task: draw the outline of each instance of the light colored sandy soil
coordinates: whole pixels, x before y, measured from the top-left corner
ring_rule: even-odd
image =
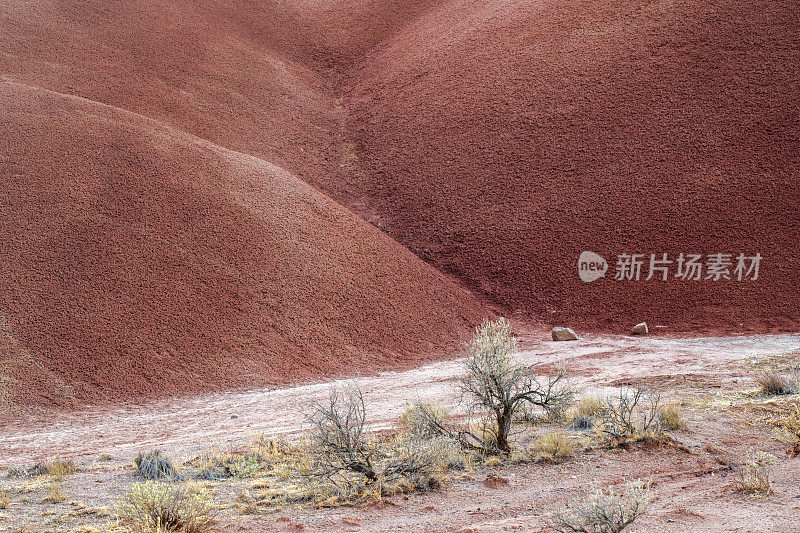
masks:
[[[172,449],[191,450],[207,446],[209,442],[231,445],[244,442],[256,432],[271,436],[288,436],[296,434],[309,407],[328,394],[331,383],[318,383],[287,388],[209,394],[186,398],[175,398],[111,408],[92,408],[60,415],[44,415],[25,417],[5,424],[0,439],[0,464],[28,462],[58,455],[72,457],[92,455],[101,450],[116,454],[131,455],[156,445]],[[736,373],[718,371],[722,365],[744,358],[751,358],[755,363],[760,357],[785,353],[800,349],[800,335],[761,335],[757,336],[681,338],[608,336],[588,336],[576,342],[540,341],[531,337],[525,338],[522,360],[532,365],[564,362],[575,386],[596,388],[633,383],[639,380],[651,382],[685,382],[700,374],[714,384],[732,386]],[[416,399],[437,401],[453,407],[459,400],[455,385],[462,372],[462,360],[435,363],[405,372],[394,372],[333,382],[358,384],[371,408],[372,428],[390,427],[408,403]]]
[[[642,386],[682,400],[688,427],[673,434],[691,453],[667,447],[585,452],[564,464],[504,466],[500,472],[510,484],[492,489],[484,484],[488,469],[478,469],[470,478],[453,481],[437,492],[395,497],[380,506],[325,509],[287,508],[277,513],[250,515],[224,514],[221,524],[226,531],[339,531],[541,531],[546,515],[594,487],[618,486],[628,479],[652,479],[658,496],[650,513],[634,531],[800,531],[800,459],[786,457],[786,446],[771,438],[773,430],[762,421],[765,407],[795,399],[768,400],[755,394],[754,373],[762,367],[781,368],[800,354],[800,335],[743,336],[690,338],[589,336],[577,342],[559,343],[524,337],[522,358],[544,370],[556,362],[564,362],[576,389],[610,391],[619,386]],[[271,436],[296,436],[312,403],[328,393],[330,382],[280,389],[214,394],[117,407],[91,408],[67,414],[37,415],[5,423],[0,439],[0,466],[10,466],[58,456],[74,458],[86,467],[69,479],[65,488],[70,498],[99,506],[111,506],[135,479],[127,465],[137,451],[159,447],[182,459],[212,447],[237,448],[258,432]],[[374,429],[391,427],[409,401],[434,399],[456,409],[459,398],[455,385],[461,371],[461,360],[434,363],[411,371],[350,379],[364,391]],[[735,470],[750,446],[771,452],[779,458],[773,473],[775,493],[765,499],[745,496],[734,490]],[[47,515],[48,504],[37,503],[34,495],[30,507],[15,507],[29,524],[66,531],[79,522],[64,516],[71,509],[66,501]],[[216,497],[229,500],[240,487],[233,481],[219,487]],[[101,450],[115,458],[104,466],[90,463]],[[11,505],[0,525],[17,526]],[[10,486],[14,480],[2,480],[2,486]]]

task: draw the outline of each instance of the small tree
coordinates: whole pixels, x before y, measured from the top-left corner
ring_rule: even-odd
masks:
[[[471,412],[484,411],[489,415],[485,427],[492,427],[496,449],[503,453],[510,453],[509,437],[515,412],[525,403],[548,410],[565,401],[572,395],[568,389],[563,368],[550,375],[544,383],[530,373],[528,368],[516,360],[518,345],[516,338],[511,334],[510,324],[505,318],[495,321],[486,321],[476,329],[475,334],[467,348],[468,354],[466,364],[467,374],[461,381],[462,392],[471,399]],[[467,431],[460,440],[467,436],[478,442],[485,441]]]

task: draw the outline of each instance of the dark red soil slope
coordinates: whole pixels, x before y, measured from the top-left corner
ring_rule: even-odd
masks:
[[[800,166],[798,14],[795,3],[785,0],[502,2],[447,0],[353,1],[87,0],[0,2],[0,403],[54,404],[170,394],[395,367],[441,354],[489,311],[470,293],[528,319],[607,329],[645,318],[681,330],[789,329],[798,327]],[[586,249],[610,258],[622,253],[762,253],[761,277],[755,282],[579,282],[575,260]]]
[[[800,13],[794,0],[623,0],[473,2],[453,0],[419,18],[364,58],[345,81],[350,126],[360,160],[359,170],[329,186],[338,199],[358,199],[353,204],[417,254],[515,311],[580,326],[624,326],[643,319],[688,331],[720,327],[728,330],[797,328],[800,303]],[[577,257],[583,249],[597,252],[613,263],[619,253],[655,253],[762,253],[760,278],[754,282],[611,281],[605,278],[586,285],[577,276]]]
[[[360,372],[406,365],[456,346],[458,335],[480,318],[480,308],[469,294],[370,225],[287,172],[263,160],[223,148],[141,116],[90,101],[3,81],[0,85],[0,152],[3,156],[0,208],[2,331],[3,376],[12,403],[53,403],[193,392],[201,390]]]

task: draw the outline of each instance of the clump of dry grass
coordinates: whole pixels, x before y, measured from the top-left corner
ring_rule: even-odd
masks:
[[[205,533],[213,531],[215,522],[214,515],[214,504],[211,495],[205,490],[189,491],[181,487],[174,487],[160,482],[148,481],[132,485],[130,490],[121,500],[118,511],[122,523],[129,527],[131,532],[136,533],[176,532],[183,533]]]
[[[775,461],[774,455],[766,452],[749,449],[746,461],[741,466],[737,483],[737,487],[740,491],[754,494],[767,495],[771,492],[770,474]]]
[[[594,394],[581,397],[574,405],[572,411],[573,416],[582,416],[592,418],[597,418],[601,417],[606,408],[605,398],[598,394]]]
[[[102,530],[94,526],[88,525],[80,525],[75,531],[75,533],[102,533]]]
[[[196,476],[198,479],[213,480],[232,478],[245,479],[253,478],[258,476],[265,466],[259,453],[254,452],[245,454],[225,453],[214,453],[199,457],[194,462],[200,469]]]
[[[0,509],[6,509],[10,506],[12,496],[11,491],[5,490],[0,492]]]
[[[94,460],[94,462],[106,462],[110,461],[114,458],[113,457],[110,453],[106,452],[100,452]]]
[[[675,430],[682,429],[686,426],[681,409],[681,405],[679,401],[670,401],[659,406],[658,411],[659,423],[660,427],[666,430]]]
[[[13,466],[7,469],[7,477],[36,477],[45,475],[49,475],[60,481],[66,478],[77,470],[75,463],[71,460],[58,459],[51,461],[38,462],[30,467],[18,466]]]
[[[42,500],[47,503],[57,504],[62,502],[66,499],[66,495],[63,490],[62,482],[55,481],[51,481],[47,486],[47,494]]]
[[[796,372],[791,376],[786,376],[770,370],[765,370],[758,373],[755,378],[762,394],[771,396],[776,395],[786,395],[797,394],[800,390],[800,378]]]
[[[606,401],[604,397],[598,394],[594,394],[581,397],[568,411],[567,418],[571,420],[572,426],[576,429],[590,429],[601,419],[606,408]]]
[[[170,478],[174,480],[179,480],[180,476],[178,470],[173,464],[170,458],[163,455],[161,451],[156,449],[146,453],[139,453],[134,459],[134,464],[136,468],[136,472],[138,476],[148,480],[154,480],[166,478]]]
[[[534,460],[540,460],[555,461],[569,458],[575,456],[574,442],[561,431],[555,431],[537,439],[531,449],[531,453]]]
[[[788,412],[773,420],[773,424],[777,427],[776,438],[785,444],[791,446],[790,455],[794,457],[800,455],[800,402],[790,407]]]
[[[74,462],[70,460],[57,459],[47,464],[47,473],[56,481],[60,482],[76,471],[76,466]]]

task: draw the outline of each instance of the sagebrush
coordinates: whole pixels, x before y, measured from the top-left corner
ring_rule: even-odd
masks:
[[[551,525],[558,533],[618,533],[623,531],[627,528],[636,520],[646,513],[654,497],[649,484],[642,481],[635,481],[627,485],[623,491],[619,492],[598,490],[584,501],[574,505],[568,511],[554,514],[551,518]]]
[[[132,484],[129,492],[123,497],[118,507],[119,519],[134,533],[174,532],[181,533],[205,533],[213,531],[215,522],[213,500],[209,492],[205,490],[190,491],[185,488],[154,481]]]

